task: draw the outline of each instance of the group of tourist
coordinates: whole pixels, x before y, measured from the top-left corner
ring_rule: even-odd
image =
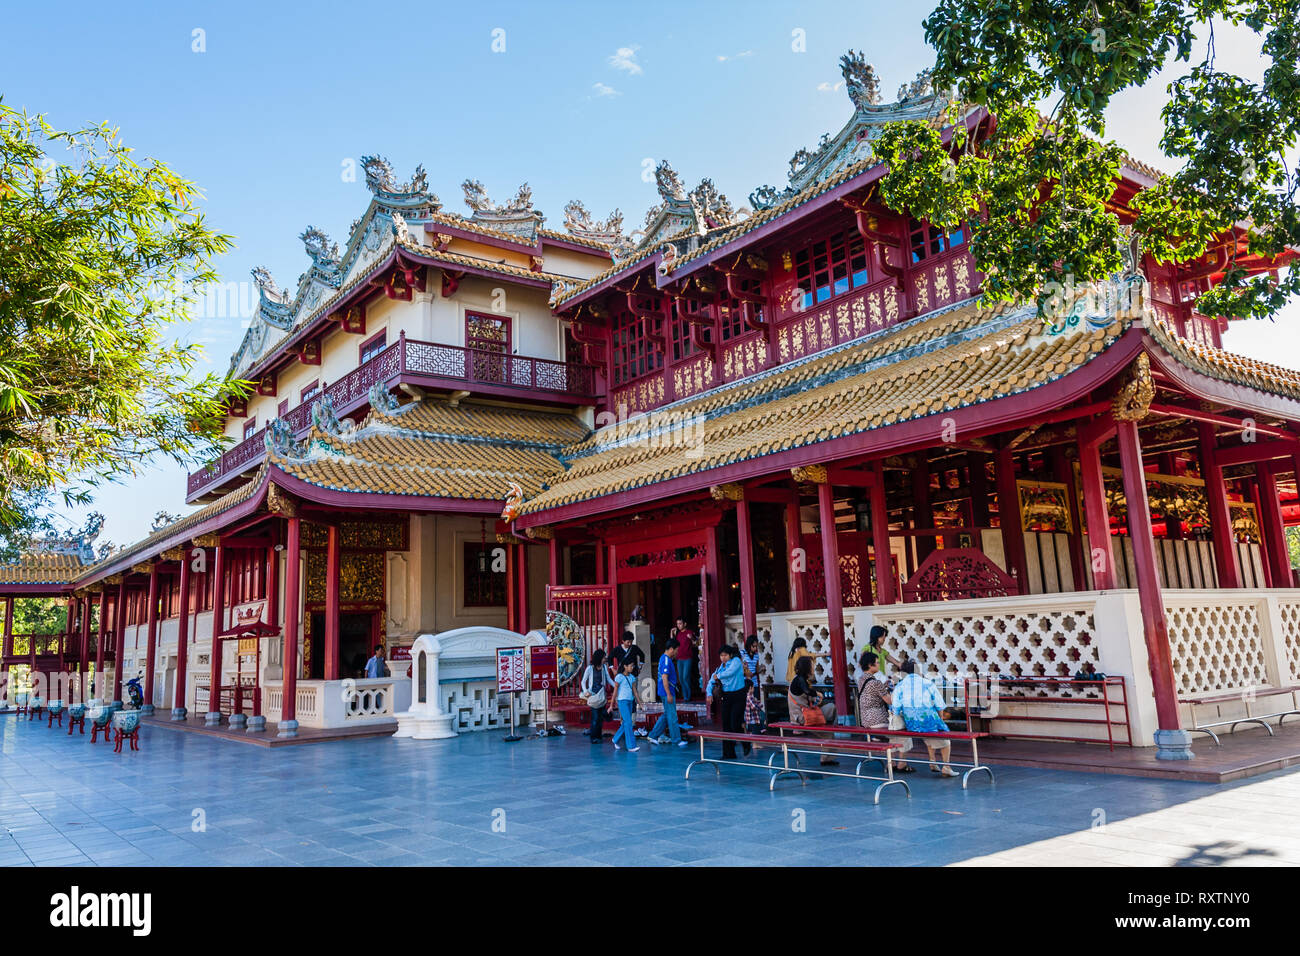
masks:
[[[623,632],[619,647],[607,659],[604,650],[596,650],[581,679],[581,694],[591,708],[590,741],[601,743],[604,719],[616,709],[621,723],[613,739],[615,750],[639,751],[638,738],[647,738],[651,744],[686,746],[677,709],[678,700],[689,700],[690,656],[699,640],[680,618],[657,663],[656,692],[663,711],[649,731],[635,729],[638,704],[637,679],[645,657],[630,631]],[[873,738],[898,743],[897,732],[940,733],[947,730],[947,707],[937,683],[916,673],[915,660],[897,660],[883,647],[884,627],[874,626],[869,635],[869,649],[861,653],[856,683],[859,725],[892,733]],[[740,647],[725,645],[719,649],[719,665],[702,684],[707,704],[711,709],[716,699],[724,732],[759,733],[767,721],[760,693],[759,639],[748,635]],[[787,669],[789,722],[810,727],[836,723],[836,706],[815,687],[814,656],[801,637],[791,647]],[[926,736],[931,772],[947,777],[958,776],[951,766],[951,740]],[[898,773],[915,772],[903,755],[913,750],[913,739],[905,737],[891,758]],[[723,759],[737,759],[737,741],[723,740]],[[822,755],[821,765],[837,765],[834,756]],[[741,741],[744,755],[751,754],[752,745]]]

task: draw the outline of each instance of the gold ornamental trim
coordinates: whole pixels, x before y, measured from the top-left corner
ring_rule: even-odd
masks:
[[[1114,398],[1112,405],[1112,414],[1116,421],[1139,422],[1146,417],[1155,394],[1149,359],[1146,353],[1141,352],[1130,367],[1129,380]]]
[[[711,486],[709,490],[712,498],[717,501],[742,501],[744,497],[744,491],[742,486],[736,483],[727,483],[723,484]]]
[[[298,501],[285,492],[272,482],[267,488],[266,506],[269,512],[286,517],[295,517],[298,513]]]
[[[554,529],[550,526],[543,525],[525,529],[525,533],[530,539],[537,540],[552,540],[554,536]]]
[[[173,547],[162,552],[161,556],[164,560],[173,561],[183,561],[187,560],[189,556],[187,547]]]
[[[198,536],[193,539],[193,543],[196,547],[207,548],[214,548],[218,546],[220,542],[220,535],[216,533],[211,533]]]
[[[804,483],[823,484],[828,483],[828,468],[823,465],[810,465],[806,466],[799,466],[791,468],[791,475],[796,482]]]

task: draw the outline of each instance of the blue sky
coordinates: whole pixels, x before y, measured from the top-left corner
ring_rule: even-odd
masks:
[[[446,209],[465,212],[459,183],[478,178],[494,198],[510,196],[526,180],[551,227],[562,228],[564,203],[577,197],[600,219],[617,205],[633,229],[658,197],[642,175],[645,160],[669,159],[690,187],[707,175],[738,205],[759,184],[783,185],[790,154],[843,124],[851,110],[839,81],[838,58],[849,46],[864,50],[879,72],[886,97],[932,60],[919,27],[929,4],[858,2],[562,2],[475,3],[291,4],[27,4],[7,10],[5,55],[0,61],[0,93],[11,106],[45,114],[61,128],[108,121],[142,156],[156,156],[202,186],[210,225],[235,237],[237,248],[219,263],[225,281],[244,280],[255,265],[268,266],[281,286],[293,287],[308,261],[296,236],[310,223],[340,242],[369,199],[363,183],[343,181],[344,163],[375,152],[388,158],[403,181],[420,162]],[[165,463],[100,492],[96,507],[107,515],[103,538],[123,543],[142,536],[156,510],[184,511],[184,468]],[[1122,96],[1112,109],[1110,133],[1137,156],[1159,165],[1158,120],[1161,85]],[[1232,332],[1228,347],[1300,366],[1296,335],[1266,325]],[[221,371],[242,334],[239,317],[197,320],[189,331]],[[1258,76],[1260,63],[1254,38],[1218,32],[1219,63]],[[804,52],[792,49],[796,29],[805,37]],[[206,50],[193,52],[196,29]]]

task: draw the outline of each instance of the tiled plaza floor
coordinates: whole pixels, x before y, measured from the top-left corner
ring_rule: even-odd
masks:
[[[916,772],[910,801],[894,787],[873,807],[868,784],[845,780],[783,781],[769,794],[765,773],[740,769],[682,777],[695,748],[642,748],[634,755],[590,745],[582,735],[505,744],[498,734],[471,734],[439,742],[368,738],[267,751],[199,735],[145,728],[140,753],[122,753],[38,724],[0,715],[0,865],[143,865],[694,864],[997,864],[1144,865],[1193,864],[1300,865],[1300,770],[1284,770],[1229,786],[1007,767],[999,768],[994,786],[978,775],[964,792],[956,781]]]

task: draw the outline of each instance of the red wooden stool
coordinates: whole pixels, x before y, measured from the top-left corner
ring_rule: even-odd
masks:
[[[43,704],[39,702],[29,704],[28,711],[28,720],[38,719],[44,715],[45,708]]]
[[[69,714],[68,735],[72,735],[74,728],[79,728],[81,734],[84,735],[84,727],[85,717],[84,710],[78,713],[74,713],[70,709]]]
[[[114,728],[114,752],[119,754],[122,750],[123,741],[130,741],[130,750],[134,751],[138,751],[139,728],[138,725],[135,729],[125,732],[119,728]]]
[[[47,728],[53,726],[56,720],[60,727],[62,727],[63,713],[63,709],[61,708],[57,710],[48,709]]]

